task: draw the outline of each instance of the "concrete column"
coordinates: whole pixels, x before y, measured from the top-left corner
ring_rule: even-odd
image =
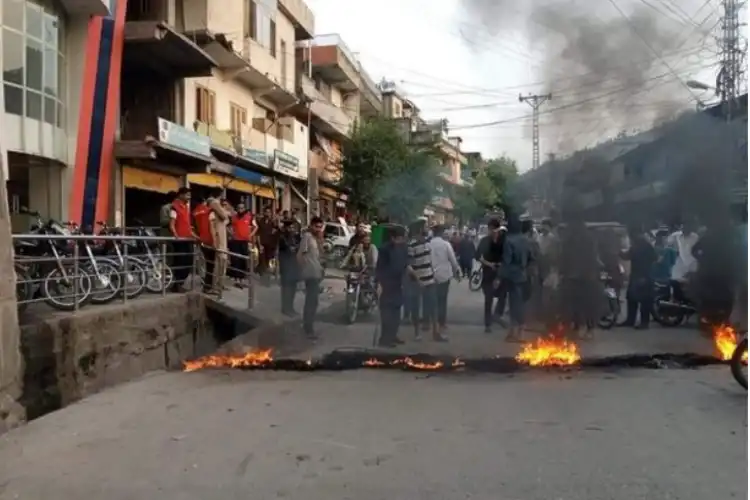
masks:
[[[6,180],[4,174],[0,169],[0,434],[24,421],[25,417],[25,411],[18,401],[21,395],[22,383],[22,360],[20,350],[20,330],[18,322],[13,264],[13,258],[10,219],[7,195]],[[5,160],[0,157],[0,162]]]

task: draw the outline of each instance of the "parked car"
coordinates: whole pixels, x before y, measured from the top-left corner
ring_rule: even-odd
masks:
[[[326,249],[332,258],[339,261],[345,257],[348,250],[350,240],[354,232],[351,227],[347,225],[341,218],[339,222],[326,222],[324,228],[324,237],[326,241]]]

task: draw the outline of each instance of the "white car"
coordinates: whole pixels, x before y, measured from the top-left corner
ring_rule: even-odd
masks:
[[[343,259],[348,251],[350,239],[354,233],[351,227],[346,224],[344,220],[340,217],[339,222],[326,222],[324,226],[324,237],[327,243],[328,250],[334,259]]]

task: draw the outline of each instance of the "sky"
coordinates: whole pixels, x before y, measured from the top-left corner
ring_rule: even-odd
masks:
[[[639,122],[640,113],[630,113],[633,96],[614,95],[607,97],[618,82],[609,82],[604,90],[571,89],[562,84],[549,84],[551,68],[549,54],[556,42],[538,29],[555,29],[548,26],[527,29],[524,12],[497,13],[507,21],[500,27],[485,18],[468,13],[464,0],[305,0],[314,13],[317,34],[338,33],[352,52],[359,57],[365,69],[376,83],[383,78],[394,82],[421,110],[424,118],[448,118],[451,135],[462,136],[464,151],[480,151],[486,158],[505,154],[516,160],[521,172],[531,167],[532,148],[530,119],[531,107],[519,101],[519,95],[557,90],[563,101],[551,100],[540,109],[546,110],[540,118],[540,149],[542,162],[548,153],[564,154],[613,136],[622,130],[649,129],[656,119],[651,114]],[[712,92],[689,91],[683,82],[692,79],[713,83],[715,71],[710,65],[716,61],[715,51],[661,58],[649,45],[640,48],[654,60],[648,79],[661,72],[658,92],[640,92],[636,101],[641,110],[654,100],[654,106],[663,106],[664,99],[674,100],[668,110],[694,108],[697,100],[712,101]],[[670,32],[702,35],[687,42],[699,48],[713,43],[711,36],[706,36],[721,14],[720,0],[649,0],[655,16]],[[596,3],[598,20],[627,16],[636,0],[619,0],[623,12],[617,11],[617,4],[603,0],[545,0],[555,2]],[[616,107],[623,110],[616,118],[608,119],[607,112]],[[588,100],[584,110],[578,104]],[[560,105],[568,111],[554,111]],[[559,80],[571,80],[567,74]],[[575,145],[569,139],[572,130]],[[539,48],[539,38],[546,40]],[[662,97],[647,97],[657,93]]]

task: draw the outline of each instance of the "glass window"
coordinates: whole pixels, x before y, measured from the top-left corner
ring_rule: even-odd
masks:
[[[41,91],[42,87],[43,69],[43,51],[41,43],[27,38],[26,43],[26,86],[35,90]]]
[[[43,18],[40,6],[26,3],[26,24],[25,33],[38,39],[43,39]]]
[[[45,14],[44,19],[44,38],[45,44],[55,47],[58,45],[59,37],[58,22],[57,18],[49,14]]]
[[[24,27],[23,23],[25,4],[24,0],[2,0],[3,16],[3,25],[19,31],[23,31]]]
[[[58,54],[55,48],[47,46],[45,49],[43,64],[44,76],[44,94],[51,96],[57,96],[58,88],[58,70],[57,66],[58,62]]]
[[[44,121],[51,125],[56,125],[55,115],[57,107],[57,102],[53,98],[45,97],[44,100]]]
[[[58,68],[58,91],[57,93],[58,97],[65,101],[66,98],[66,90],[65,86],[66,80],[66,68],[64,59],[61,53],[58,56],[57,70]]]
[[[65,128],[65,119],[64,108],[62,104],[63,103],[58,102],[57,107],[57,127],[60,128]]]
[[[5,111],[8,113],[23,116],[23,90],[19,87],[6,84],[4,87],[4,101]]]
[[[21,34],[11,31],[7,29],[3,29],[2,37],[3,63],[3,81],[15,83],[22,85],[24,76],[23,65],[23,38]]]
[[[26,90],[26,117],[33,119],[40,120],[42,119],[42,95],[34,91]]]

